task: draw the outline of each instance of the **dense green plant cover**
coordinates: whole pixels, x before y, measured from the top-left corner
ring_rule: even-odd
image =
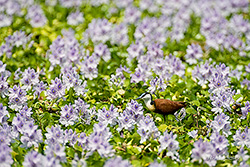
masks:
[[[239,7],[222,16],[228,23],[236,14],[246,21],[246,32],[225,32],[226,36],[234,35],[243,43],[239,46],[231,46],[227,47],[220,43],[209,45],[208,41],[210,30],[204,30],[204,14],[199,15],[194,11],[188,12],[187,24],[179,24],[184,27],[182,34],[184,38],[176,39],[172,33],[177,26],[174,21],[179,17],[168,16],[172,25],[164,27],[164,42],[158,41],[158,36],[149,37],[145,34],[140,39],[135,35],[140,24],[148,18],[161,18],[164,5],[159,2],[158,10],[152,12],[149,7],[143,10],[141,1],[134,0],[131,5],[137,8],[141,13],[138,20],[130,23],[126,22],[125,11],[129,6],[119,8],[117,4],[122,2],[112,1],[106,3],[82,2],[78,5],[66,6],[60,1],[53,5],[43,1],[34,1],[41,9],[46,20],[41,26],[32,25],[31,20],[28,16],[32,4],[23,5],[20,9],[22,14],[13,14],[11,25],[1,25],[0,32],[0,43],[1,47],[0,56],[0,71],[1,77],[0,86],[0,119],[0,139],[2,147],[0,151],[0,166],[29,166],[33,163],[39,166],[59,165],[64,166],[99,166],[108,165],[108,160],[115,157],[120,157],[133,166],[152,166],[156,165],[177,166],[248,166],[249,160],[250,133],[248,129],[249,125],[250,97],[249,91],[250,87],[250,56],[247,47],[249,43],[248,38],[250,31],[248,2],[246,7]],[[186,108],[166,116],[149,111],[142,100],[134,100],[145,92],[152,92],[153,99],[162,98],[177,101],[184,101],[188,104]],[[118,36],[118,32],[112,32],[107,35],[107,41],[99,34],[90,35],[95,29],[104,27],[104,23],[92,23],[99,18],[109,21],[111,29],[120,24],[125,23],[128,41],[123,44],[118,41],[112,42],[114,36]],[[200,45],[201,57],[194,57],[195,63],[189,63],[188,50],[192,43],[196,49]],[[71,13],[78,11],[83,14],[81,21],[75,25],[70,24],[67,18]],[[143,46],[138,56],[131,55],[128,48],[137,41]],[[133,118],[125,118],[129,111],[136,115],[136,111],[141,112],[140,121]],[[18,46],[14,33],[25,33],[21,38],[27,40]],[[52,134],[57,132],[50,129],[60,128],[62,137],[55,141]],[[104,50],[109,51],[98,55],[96,49],[99,44],[105,44]],[[154,44],[160,44],[157,51],[149,47]],[[131,123],[126,126],[122,119],[131,119]],[[143,124],[146,120],[151,121],[149,129]],[[176,148],[172,150],[167,140],[172,141]],[[78,80],[77,86],[70,82],[69,78]],[[140,129],[148,133],[144,141]],[[95,144],[96,134],[103,143]],[[80,134],[86,134],[85,141],[80,140]],[[4,50],[3,45],[11,45],[10,50]],[[70,115],[68,108],[74,110],[74,116]],[[32,80],[27,76],[33,74],[37,77]],[[13,89],[23,93],[23,95],[17,95]],[[44,84],[44,90],[39,85],[41,80]],[[31,143],[25,141],[24,136],[28,137]],[[56,96],[51,92],[54,90],[59,92]],[[223,144],[217,145],[219,140],[224,140]],[[154,24],[154,19],[145,24]],[[79,108],[80,102],[84,103],[83,108]],[[7,36],[12,36],[15,40],[9,40]],[[69,57],[76,52],[75,59]],[[134,77],[138,75],[143,75],[142,79]],[[133,104],[141,109],[133,109]],[[102,117],[101,112],[106,113],[106,117]],[[58,48],[65,54],[61,56]],[[60,57],[51,59],[52,55]],[[31,83],[26,84],[27,77]],[[231,31],[230,26],[224,29]],[[70,47],[76,47],[73,52]],[[175,10],[182,10],[181,6]],[[21,126],[19,118],[23,121]],[[35,135],[37,140],[32,140]],[[7,14],[7,10],[1,13]],[[160,49],[162,53],[157,54]],[[40,162],[35,161],[36,157]],[[90,73],[95,70],[95,74]]]

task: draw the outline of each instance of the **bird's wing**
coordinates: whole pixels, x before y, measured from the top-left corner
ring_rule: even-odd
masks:
[[[173,101],[166,99],[157,99],[155,100],[156,112],[164,114],[172,114],[176,111],[183,107],[185,107],[185,105],[177,101]]]

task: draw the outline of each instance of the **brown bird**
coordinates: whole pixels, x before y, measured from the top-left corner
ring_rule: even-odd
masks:
[[[178,110],[184,107],[186,107],[186,102],[177,101],[173,101],[166,99],[157,99],[153,100],[151,94],[147,92],[146,92],[142,94],[135,100],[139,99],[143,99],[146,106],[149,110],[153,112],[158,113],[165,115],[169,114],[173,114]]]

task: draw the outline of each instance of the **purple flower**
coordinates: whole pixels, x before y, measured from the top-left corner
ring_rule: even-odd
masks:
[[[250,79],[249,81],[246,77],[241,83],[241,85],[244,89],[245,86],[249,91],[250,89]]]
[[[13,162],[13,160],[11,156],[12,149],[7,145],[3,143],[1,143],[0,146],[0,165],[3,166],[11,166],[11,165]]]
[[[211,122],[212,130],[213,128],[214,132],[220,132],[222,129],[223,134],[225,134],[227,136],[231,134],[230,130],[231,126],[230,125],[229,116],[228,116],[223,113],[220,113],[222,114],[216,116],[214,119],[215,120]]]
[[[235,142],[235,145],[239,146],[243,146],[242,147],[246,145],[248,148],[250,145],[250,130],[249,132],[248,127],[246,127],[246,128],[242,133],[241,130],[237,130],[235,136],[234,134],[233,138]]]
[[[35,151],[29,151],[31,152],[27,152],[29,153],[25,156],[23,164],[25,166],[43,166],[43,163],[45,162],[42,161],[43,157],[43,155]]]
[[[47,84],[42,81],[41,80],[38,84],[33,87],[33,89],[35,92],[34,91],[34,96],[38,96],[39,99],[41,92],[46,90],[47,88]]]
[[[129,63],[130,62],[131,64],[132,59],[139,57],[141,53],[142,54],[143,53],[144,45],[140,42],[137,40],[136,42],[131,44],[127,49],[128,54],[129,54],[127,59]]]
[[[111,74],[110,84],[113,85],[115,85],[117,87],[123,86],[124,82],[125,82],[126,78],[124,75],[124,72],[129,73],[131,73],[127,67],[125,65],[123,68],[121,64],[120,67],[116,69],[116,74],[114,75],[115,74]]]
[[[111,39],[111,44],[114,44],[112,45],[116,44],[126,46],[129,42],[128,33],[128,29],[125,23],[122,23],[118,25],[115,24],[112,30]]]
[[[76,111],[80,117],[83,122],[89,125],[91,122],[91,117],[96,114],[93,112],[95,111],[94,107],[93,109],[89,109],[90,105],[85,102],[80,98],[79,97],[76,101],[75,99],[75,104],[73,105]]]
[[[167,86],[164,82],[164,79],[156,77],[150,81],[150,87],[148,88],[150,92],[150,93],[154,93],[158,90],[161,92],[165,90]]]
[[[5,105],[4,107],[2,103],[0,103],[0,123],[2,124],[6,121],[7,115],[9,117],[10,116],[8,110],[7,112],[7,108]]]
[[[145,82],[145,73],[143,73],[141,69],[137,68],[136,67],[136,72],[135,70],[134,74],[131,74],[131,83],[139,83],[141,81]]]
[[[118,167],[116,166],[123,167],[132,167],[131,163],[127,160],[124,160],[120,157],[116,157],[109,159],[105,162],[104,167]]]
[[[205,64],[203,64],[199,66],[197,65],[192,72],[192,76],[197,80],[198,80],[198,84],[201,86],[203,86],[203,85],[208,83],[208,81],[212,78],[213,70],[213,65],[209,65],[209,61],[206,61]]]
[[[60,36],[59,36],[54,40],[50,46],[50,48],[47,52],[47,56],[49,59],[51,64],[50,71],[52,71],[55,66],[58,65],[59,65],[64,68],[67,67],[71,66],[72,63],[76,64],[80,64],[80,48],[79,43],[75,37],[74,36],[74,31],[71,29],[67,30],[62,30],[63,38]]]
[[[148,116],[147,116],[145,117],[144,117],[140,120],[138,124],[138,128],[137,132],[141,137],[140,143],[142,143],[149,139],[151,137],[153,137],[155,140],[160,134],[160,132],[159,132],[157,127],[156,127],[154,122],[153,119]]]
[[[64,7],[68,8],[81,6],[82,2],[81,0],[59,0],[59,3]]]
[[[21,81],[23,85],[22,88],[26,90],[32,89],[31,88],[31,86],[34,86],[38,84],[39,82],[39,74],[35,72],[35,70],[30,68],[29,66],[28,69],[24,69],[26,70],[22,73],[22,77],[20,81]]]
[[[188,135],[193,138],[195,139],[196,138],[198,134],[198,130],[195,130],[188,132]]]
[[[173,157],[171,158],[178,161],[179,161],[179,155],[177,151],[179,148],[179,142],[177,141],[176,140],[177,135],[175,133],[173,136],[173,132],[168,133],[167,129],[163,134],[164,135],[160,136],[159,140],[160,144],[160,147],[158,151],[159,153],[166,149],[167,149],[167,156]]]
[[[203,161],[203,163],[207,163],[210,166],[215,166],[217,161],[216,162],[215,155],[215,151],[216,151],[213,146],[212,143],[205,141],[204,141],[200,138],[199,140],[194,142],[194,148],[192,150],[191,159],[192,157],[192,162],[197,161],[200,163]]]
[[[229,144],[228,145],[228,141],[225,136],[221,135],[217,132],[213,133],[212,134],[210,137],[211,142],[214,146],[215,151],[216,155],[215,153],[216,157],[214,157],[218,160],[223,160],[225,159],[225,155],[227,155],[227,148]]]
[[[203,52],[200,46],[201,45],[195,44],[190,44],[192,45],[188,45],[188,47],[186,51],[188,53],[185,56],[187,62],[191,65],[193,64],[197,64],[197,63],[202,57]]]
[[[53,126],[50,128],[47,127],[47,133],[45,134],[46,138],[45,143],[51,145],[55,144],[56,143],[64,144],[65,142],[65,138],[64,133],[60,126]]]
[[[61,107],[61,113],[60,111],[61,115],[59,121],[61,124],[66,126],[66,127],[70,125],[72,125],[76,122],[78,118],[78,114],[76,110],[75,110],[71,104],[67,105],[63,106],[65,107]]]
[[[143,117],[143,110],[144,112],[143,108],[142,104],[141,104],[134,100],[132,100],[128,103],[127,104],[125,111],[128,115],[132,116],[133,120],[134,119],[138,124],[140,120],[143,119],[144,115]]]
[[[6,15],[7,14],[0,13],[0,27],[6,27],[11,25],[12,24],[12,20],[13,20],[12,16]]]
[[[16,110],[16,111],[21,109],[24,105],[26,105],[27,98],[26,97],[26,91],[22,90],[19,86],[14,85],[13,88],[9,88],[9,102],[10,108]]]
[[[53,100],[57,98],[62,98],[65,94],[65,86],[62,82],[61,79],[60,79],[56,77],[55,80],[52,80],[50,86],[49,85],[49,90],[47,90],[48,98],[48,99],[52,99]]]
[[[77,26],[75,25],[81,24],[84,20],[83,13],[79,11],[75,11],[77,12],[73,12],[68,15],[67,19],[67,23],[70,25]]]
[[[109,157],[114,155],[114,153],[113,146],[109,144],[109,140],[112,136],[112,134],[106,126],[101,123],[99,123],[94,125],[93,132],[88,138],[87,148],[90,152],[88,153],[88,157],[90,154],[91,156],[93,152],[96,151],[100,154],[101,157]]]
[[[167,165],[162,162],[158,163],[156,159],[154,162],[150,163],[151,164],[147,167],[167,167],[165,166]]]
[[[125,23],[129,24],[133,24],[137,23],[137,22],[139,19],[141,15],[141,14],[140,10],[132,5],[127,7],[126,6],[124,17],[125,19],[126,17],[125,22]]]
[[[234,159],[233,163],[235,166],[238,160],[238,162],[240,161],[244,162],[243,163],[247,161],[248,160],[250,156],[246,154],[248,153],[248,151],[244,149],[243,145],[235,156],[235,161]]]
[[[62,145],[58,143],[53,143],[55,144],[50,144],[45,147],[45,152],[46,156],[51,157],[53,157],[57,159],[61,162],[66,162],[66,159],[65,146],[62,146]]]
[[[86,30],[83,35],[85,39],[91,39],[93,43],[98,43],[100,42],[104,43],[110,40],[112,28],[112,23],[111,23],[106,19],[93,19],[91,23],[88,24],[88,28]]]
[[[24,132],[22,137],[21,135],[21,139],[20,139],[22,143],[22,146],[26,148],[33,147],[31,146],[38,147],[39,145],[40,142],[41,144],[43,138],[41,129],[37,129],[38,126],[36,125],[31,121],[28,122],[30,123],[26,122],[24,126]]]
[[[94,53],[98,56],[97,57],[101,58],[106,62],[108,62],[111,58],[111,54],[109,50],[108,46],[102,43],[101,43],[97,45],[96,45],[94,49]]]
[[[133,0],[114,0],[114,2],[118,8],[125,8],[131,6],[133,4]]]
[[[242,114],[242,116],[243,114],[242,119],[245,119],[248,114],[250,111],[250,105],[249,101],[246,101],[245,104],[245,106],[241,108]]]
[[[102,108],[104,109],[98,110],[98,119],[99,121],[104,123],[107,126],[109,123],[112,127],[113,126],[117,123],[117,118],[119,115],[118,111],[117,113],[118,108],[114,108],[113,104],[111,105],[109,110],[105,110],[107,109],[104,107]]]
[[[87,78],[91,80],[97,77],[98,75],[98,70],[97,65],[98,67],[99,61],[100,59],[98,58],[96,54],[91,55],[93,56],[89,56],[85,57],[81,64],[81,69],[80,69],[82,74],[83,74],[85,78]]]
[[[44,14],[43,11],[40,6],[36,5],[34,5],[28,8],[28,14],[27,12],[26,18],[30,20],[30,24],[34,27],[42,27],[47,23],[47,19]]]
[[[78,137],[78,135],[71,129],[67,129],[64,131],[65,137],[65,143],[68,142],[69,142],[70,147],[71,146],[74,146],[76,144]]]
[[[119,132],[123,129],[125,129],[129,131],[130,131],[135,128],[134,127],[134,126],[136,123],[132,116],[132,115],[125,111],[122,114],[121,112],[118,118],[118,122],[119,126],[118,125],[117,131]]]

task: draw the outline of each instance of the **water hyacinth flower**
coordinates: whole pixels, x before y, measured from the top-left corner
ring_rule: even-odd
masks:
[[[71,66],[73,64],[80,64],[80,48],[79,43],[75,37],[74,36],[75,32],[72,29],[66,30],[63,29],[62,32],[63,37],[59,35],[52,43],[49,47],[51,48],[47,51],[46,56],[48,57],[51,64],[50,69],[48,70],[52,71],[55,66],[59,65],[64,68],[67,67]]]
[[[75,25],[81,24],[84,20],[83,13],[79,11],[75,11],[77,12],[73,12],[68,15],[67,19],[67,23],[70,25],[77,26]]]
[[[169,134],[167,130],[163,133],[164,134],[159,137],[160,147],[158,151],[159,153],[166,149],[167,149],[167,153],[166,155],[171,157],[174,161],[175,160],[179,161],[179,153],[177,151],[179,148],[179,143],[180,142],[176,141],[177,135],[172,133],[172,130]]]
[[[159,91],[161,92],[165,90],[167,86],[165,83],[163,78],[160,78],[156,77],[150,81],[150,87],[148,88],[150,93],[152,93],[150,94],[157,92],[155,91]]]
[[[151,136],[154,140],[155,139],[160,135],[160,131],[159,133],[158,129],[155,124],[152,118],[149,118],[151,117],[147,115],[147,116],[142,118],[139,122],[138,124],[138,128],[137,132],[141,137],[140,143],[142,143],[149,139]]]
[[[85,78],[92,80],[92,79],[97,78],[98,74],[98,70],[97,66],[98,66],[100,60],[97,56],[96,54],[93,54],[90,56],[85,57],[83,61],[81,63],[81,74],[83,74]]]
[[[17,139],[19,134],[20,133],[15,134],[14,127],[7,124],[9,123],[5,122],[1,124],[0,127],[0,142],[1,140],[0,144],[3,144],[10,145],[13,140],[13,139]]]
[[[75,104],[73,104],[74,107],[76,111],[80,117],[83,122],[88,125],[91,123],[91,119],[94,114],[95,116],[95,108],[94,106],[91,110],[89,107],[91,106],[88,104],[80,98],[79,97],[76,101],[75,99]]]
[[[14,162],[11,156],[12,149],[6,144],[5,143],[1,143],[0,146],[0,156],[1,162],[0,160],[0,165],[6,167],[4,166],[8,167],[6,166],[12,166],[10,165]]]
[[[34,6],[30,6],[28,9],[28,12],[26,16],[27,19],[31,21],[30,22],[31,26],[36,27],[43,27],[47,22],[47,18],[45,16],[43,11],[39,5],[32,5]]]
[[[128,103],[127,104],[125,111],[125,112],[133,118],[136,123],[139,123],[140,120],[143,119],[144,115],[143,117],[143,110],[144,112],[143,108],[142,104],[141,104],[134,100],[132,100]]]
[[[125,19],[126,17],[125,22],[127,24],[136,24],[140,18],[141,14],[141,11],[137,8],[132,5],[131,5],[127,7],[126,6],[124,17]]]
[[[202,86],[208,83],[212,76],[214,68],[213,65],[211,65],[209,64],[211,60],[208,61],[206,61],[203,65],[202,63],[199,67],[197,64],[192,72],[193,79],[194,77],[196,81],[197,80],[198,80],[198,84],[201,86]]]
[[[185,56],[186,60],[190,65],[195,64],[197,64],[198,61],[196,60],[200,60],[202,57],[203,52],[200,46],[201,45],[195,44],[194,43],[192,44],[187,46],[187,51],[186,49],[187,54]]]
[[[223,160],[227,157],[225,156],[229,153],[227,153],[228,141],[225,136],[221,135],[217,132],[213,133],[212,134],[210,137],[211,143],[213,144],[215,151],[215,159],[218,160]]]
[[[54,158],[58,160],[60,161],[58,162],[66,162],[66,159],[65,146],[58,143],[53,143],[55,144],[50,144],[45,147],[45,152],[46,156]]]
[[[108,82],[112,85],[115,85],[117,87],[122,87],[126,78],[124,74],[124,72],[127,73],[131,73],[131,71],[125,66],[120,65],[120,67],[116,69],[116,74],[111,74],[110,82]]]
[[[7,107],[5,106],[2,105],[4,104],[0,103],[0,123],[2,124],[6,121],[7,117],[9,117],[10,116],[8,110],[7,112]]]
[[[41,129],[38,129],[38,125],[33,125],[35,124],[31,121],[30,120],[28,124],[28,122],[25,123],[23,132],[23,136],[21,136],[22,147],[28,148],[34,146],[34,147],[38,147],[39,145],[43,140],[42,140],[43,138]]]
[[[123,167],[132,167],[131,163],[127,160],[123,160],[120,156],[118,156],[107,160],[104,165],[104,167],[118,167],[116,166]]]
[[[130,45],[127,49],[128,54],[129,54],[127,58],[127,60],[130,64],[131,62],[134,58],[138,57],[142,54],[144,49],[144,45],[139,41],[138,40],[134,43],[130,44]]]
[[[167,165],[162,162],[158,163],[156,159],[154,162],[150,163],[151,164],[147,167],[167,167],[165,166]]]
[[[46,144],[52,145],[56,143],[63,144],[65,143],[65,139],[64,132],[61,128],[62,127],[55,125],[57,126],[52,126],[51,128],[47,127],[47,129],[46,127],[47,133],[45,133],[46,138],[45,143]]]
[[[249,91],[250,89],[250,79],[249,81],[246,77],[241,83],[241,87],[245,88],[243,87],[246,87]]]
[[[246,154],[248,153],[248,151],[244,149],[243,145],[235,156],[235,160],[233,162],[234,165],[237,165],[237,162],[241,161],[240,166],[243,166],[249,158],[250,156]]]
[[[119,115],[118,111],[117,113],[118,108],[114,108],[113,103],[110,107],[110,108],[108,111],[104,106],[103,108],[98,110],[98,121],[103,123],[106,127],[109,123],[112,127],[113,126],[117,123],[117,118]]]
[[[102,43],[101,43],[97,45],[96,45],[94,49],[94,54],[98,55],[96,56],[100,58],[101,58],[106,62],[110,60],[111,58],[111,54],[109,50],[108,46]]]
[[[222,113],[218,115],[217,115],[211,123],[211,126],[214,131],[214,132],[218,132],[222,131],[222,133],[226,136],[230,135],[231,134],[230,130],[231,128],[229,118],[229,116],[225,115],[227,114]]]
[[[38,84],[39,82],[39,74],[35,72],[35,70],[30,68],[29,66],[28,69],[24,69],[26,70],[22,73],[22,77],[20,81],[21,81],[23,85],[22,88],[26,90],[30,90],[32,85],[33,86],[34,86]]]
[[[240,118],[245,119],[250,111],[250,105],[249,101],[246,101],[245,104],[245,106],[241,108],[242,113],[242,117]]]
[[[21,109],[24,105],[26,105],[27,98],[26,97],[26,91],[22,90],[23,89],[19,87],[21,86],[14,85],[13,88],[9,88],[9,95],[8,93],[9,98],[9,102],[10,108],[16,110],[16,111]]]
[[[134,126],[136,123],[133,116],[127,111],[123,111],[123,113],[120,113],[118,118],[118,122],[119,126],[118,125],[117,131],[119,132],[123,129],[125,129],[129,131],[130,131],[135,128],[134,127]]]
[[[195,130],[188,132],[188,135],[193,138],[195,139],[196,138],[198,134],[198,130]]]
[[[86,39],[91,39],[92,42],[95,43],[95,44],[100,42],[105,43],[109,40],[110,40],[112,28],[112,23],[111,23],[106,19],[93,19],[88,25],[88,27],[83,34],[85,40]]]
[[[41,166],[46,165],[43,163],[47,161],[44,161],[44,156],[41,154],[35,151],[32,151],[28,152],[25,156],[23,164],[25,166]]]
[[[49,84],[49,90],[47,90],[47,93],[48,99],[52,99],[53,100],[57,98],[62,98],[65,94],[65,86],[62,82],[61,79],[60,79],[56,77],[53,81],[52,79],[50,86]]]
[[[111,37],[111,42],[110,40],[111,44],[115,45],[114,44],[126,46],[129,42],[128,33],[128,29],[126,24],[124,23],[122,23],[118,25],[115,24],[113,27]]]
[[[100,122],[98,124],[94,124],[93,133],[91,134],[90,135],[87,140],[87,149],[89,152],[87,153],[87,157],[88,156],[92,155],[94,151],[97,151],[100,155],[102,157],[110,157],[114,155],[114,153],[113,146],[109,144],[108,140],[112,137],[112,133],[108,130],[110,129],[104,125]]]
[[[243,132],[242,133],[240,129],[237,130],[235,136],[234,134],[233,138],[235,142],[235,145],[239,146],[243,146],[242,147],[246,145],[248,148],[250,145],[250,130],[249,132],[248,128],[247,126]]]
[[[66,127],[70,125],[72,125],[77,121],[78,117],[78,115],[76,111],[71,104],[67,105],[66,105],[62,107],[61,108],[61,113],[60,111],[61,115],[59,121],[61,124],[66,126]]]
[[[200,138],[199,140],[194,142],[194,148],[192,150],[191,159],[192,157],[192,162],[197,161],[199,161],[200,164],[202,162],[208,164],[210,166],[215,166],[217,162],[215,158],[215,150],[212,143],[207,141],[204,141]]]

